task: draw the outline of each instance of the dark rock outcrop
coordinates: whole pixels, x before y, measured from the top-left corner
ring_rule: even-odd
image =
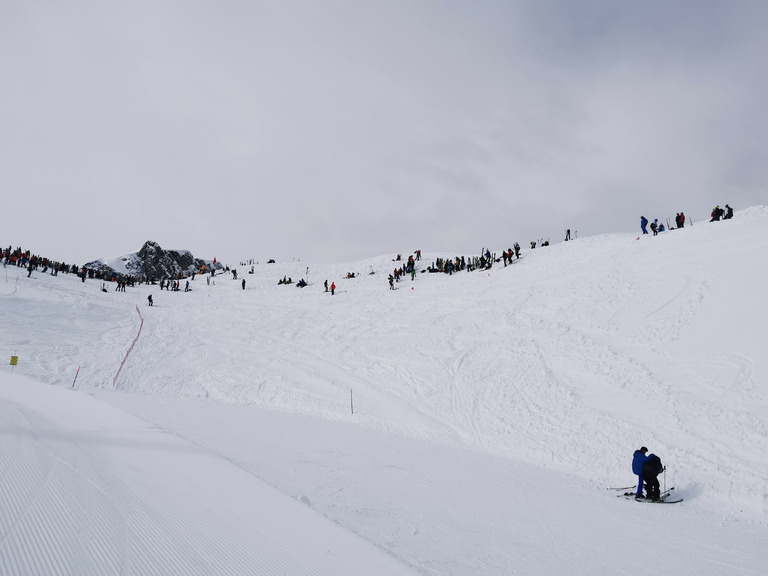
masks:
[[[155,241],[147,241],[138,252],[121,257],[126,270],[126,274],[151,280],[174,279],[209,270],[213,268],[220,269],[223,267],[219,263],[215,265],[210,261],[194,258],[190,251],[182,250],[164,250]],[[118,274],[115,270],[101,260],[86,263],[85,268],[101,271],[106,277]]]

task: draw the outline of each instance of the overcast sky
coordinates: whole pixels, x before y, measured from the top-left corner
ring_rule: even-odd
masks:
[[[418,249],[467,254],[543,238],[561,242],[567,227],[581,235],[639,230],[639,215],[663,220],[682,210],[695,222],[706,217],[715,203],[739,208],[768,202],[768,2],[762,0],[618,1],[539,0],[519,1],[332,1],[188,0],[28,2],[3,0],[0,6],[0,185],[2,189],[0,245],[23,246],[50,258],[79,262],[138,250],[146,240],[232,263],[244,258],[338,262]]]

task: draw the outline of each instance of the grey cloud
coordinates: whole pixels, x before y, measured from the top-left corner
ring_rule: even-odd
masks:
[[[72,250],[58,257],[85,259],[134,250],[149,238],[205,256],[303,257],[337,261],[407,249],[469,250],[544,237],[558,238],[566,227],[592,233],[633,229],[640,211],[661,216],[682,210],[706,215],[715,202],[739,207],[765,202],[766,46],[764,35],[768,6],[755,2],[521,2],[359,3],[355,2],[71,3],[64,7],[6,3],[0,10],[0,71],[9,87],[0,94],[0,186],[35,208],[33,216],[4,226],[5,240],[42,251]]]

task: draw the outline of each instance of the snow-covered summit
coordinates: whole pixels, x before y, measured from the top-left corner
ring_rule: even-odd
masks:
[[[213,268],[222,269],[220,263],[194,257],[189,250],[164,250],[157,242],[147,241],[139,251],[115,257],[97,259],[84,265],[89,269],[100,270],[108,276],[119,275],[142,277],[158,280],[190,275],[194,273],[200,273]]]

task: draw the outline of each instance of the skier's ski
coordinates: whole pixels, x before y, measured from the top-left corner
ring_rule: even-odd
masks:
[[[633,486],[621,487],[609,487],[605,489],[607,490],[615,490],[613,491],[629,490],[635,488],[634,484]]]
[[[663,499],[669,496],[669,495],[675,488],[676,487],[672,487],[660,493],[660,498]],[[635,497],[637,495],[633,492],[625,492],[624,494],[619,496],[631,497]]]
[[[673,504],[678,503],[683,501],[682,498],[674,500],[669,500],[661,499],[655,500],[644,498],[637,498],[633,495],[631,496],[622,496],[627,500],[646,503],[657,504]]]
[[[682,502],[683,500],[682,498],[674,500],[668,500],[668,498],[675,487],[672,487],[667,490],[661,493],[659,499],[655,500],[647,498],[642,497],[638,498],[635,493],[631,492],[627,492],[621,495],[628,500],[634,500],[638,502],[642,502],[664,504],[662,503],[672,504]]]

